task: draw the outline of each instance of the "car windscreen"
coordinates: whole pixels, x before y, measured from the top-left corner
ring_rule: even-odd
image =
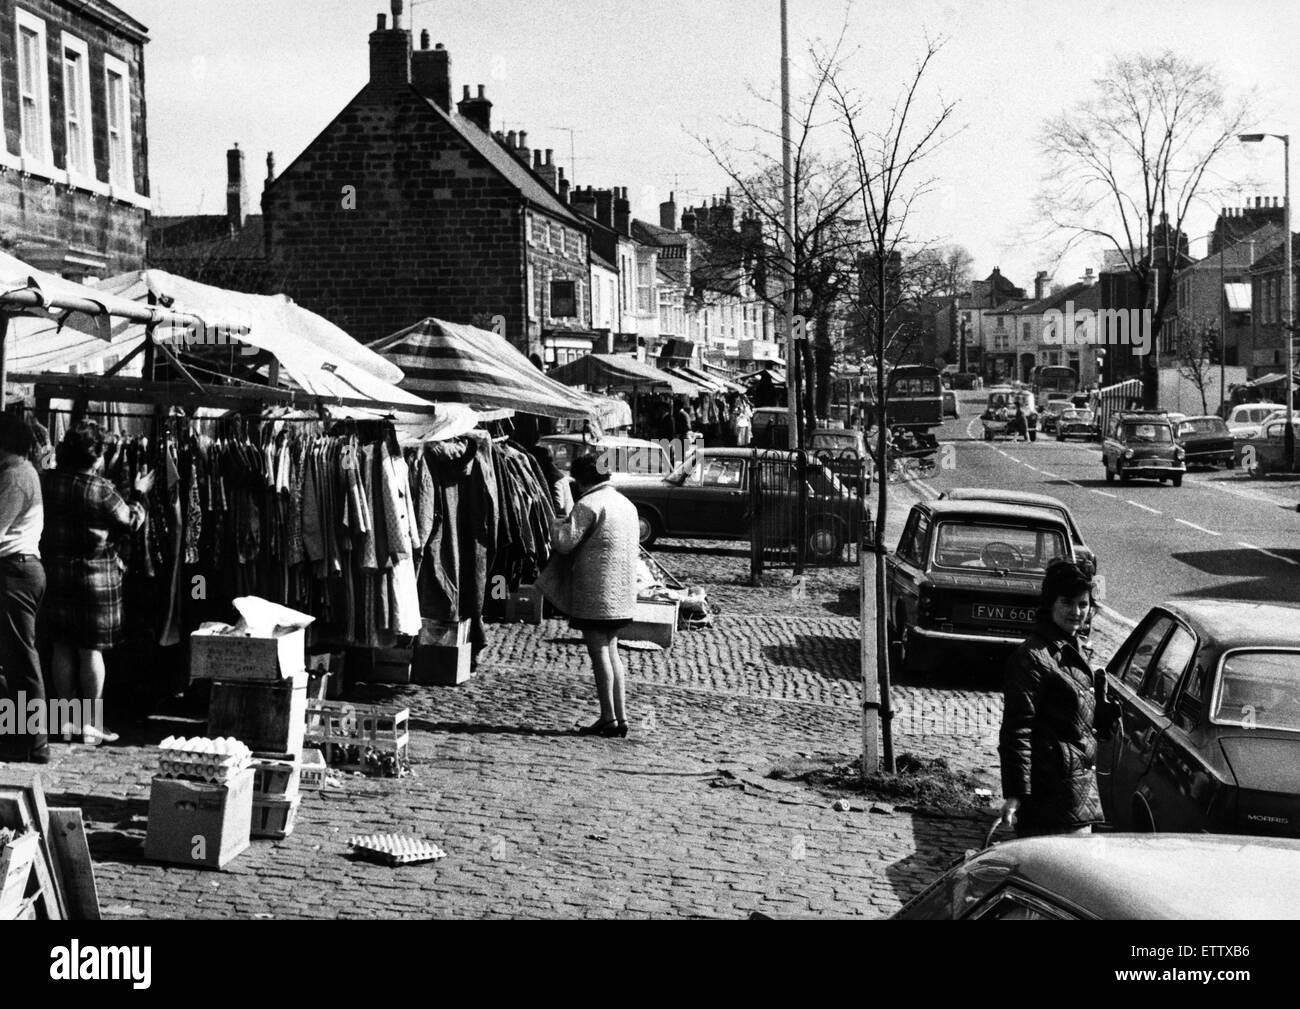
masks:
[[[853,433],[837,434],[825,434],[819,433],[813,436],[812,449],[829,449],[838,451],[849,450],[857,450],[858,446],[857,436]]]
[[[1126,423],[1124,429],[1125,439],[1132,442],[1155,443],[1172,443],[1172,435],[1170,426],[1166,424],[1140,423]]]
[[[1017,526],[961,520],[947,520],[939,523],[935,538],[934,563],[941,567],[968,570],[1006,570],[1043,574],[1052,560],[1069,556],[1065,539],[1060,530],[1033,526]]]
[[[1220,418],[1199,418],[1182,422],[1179,429],[1180,435],[1213,434],[1227,434],[1226,424]]]
[[[1067,410],[1062,415],[1062,420],[1074,422],[1091,423],[1094,419],[1091,411],[1075,410]]]
[[[1231,652],[1223,663],[1214,718],[1216,722],[1258,729],[1278,729],[1300,732],[1300,652],[1262,651]]]

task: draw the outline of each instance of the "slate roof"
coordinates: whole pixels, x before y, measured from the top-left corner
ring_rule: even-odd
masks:
[[[243,228],[232,235],[228,216],[220,215],[155,216],[150,219],[148,243],[151,265],[159,265],[167,260],[226,259],[240,259],[251,260],[264,258],[262,215],[248,215]]]

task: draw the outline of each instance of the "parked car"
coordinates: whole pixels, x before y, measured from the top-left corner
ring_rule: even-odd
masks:
[[[1089,561],[1097,569],[1097,555],[1085,542],[1072,513],[1062,501],[1049,495],[996,488],[954,488],[940,494],[939,500],[966,501],[977,500],[992,501],[1010,505],[1021,505],[1048,510],[1060,514],[1069,529],[1076,559]]]
[[[670,475],[661,479],[633,477],[619,485],[619,490],[635,504],[640,521],[640,541],[646,547],[662,536],[690,539],[747,539],[751,534],[752,517],[750,475],[756,454],[751,448],[710,448],[692,452]],[[836,560],[847,543],[854,542],[867,530],[870,517],[865,496],[841,484],[832,472],[814,458],[810,460],[808,488],[797,487],[794,452],[769,450],[757,454],[762,500],[776,502],[774,513],[762,517],[763,527],[770,535],[794,540],[798,498],[807,498],[807,551],[815,561]]]
[[[1300,918],[1300,842],[1282,839],[1237,836],[1098,834],[1038,837],[1003,842],[965,859],[934,881],[893,916],[901,920],[1083,920],[1157,919],[1276,920]]]
[[[872,459],[868,453],[862,432],[854,428],[817,428],[811,435],[810,452],[817,458],[844,484],[855,488],[859,494],[865,495],[870,489]]]
[[[1057,441],[1063,441],[1076,437],[1091,441],[1100,440],[1100,430],[1096,416],[1092,410],[1074,408],[1063,411],[1057,422]]]
[[[1248,440],[1240,450],[1243,454],[1243,463],[1252,477],[1264,477],[1271,473],[1286,472],[1288,468],[1285,453],[1285,414],[1281,418],[1268,423],[1263,427],[1262,436]],[[1300,417],[1294,417],[1292,424],[1295,442],[1300,443]]]
[[[1285,405],[1273,403],[1251,403],[1239,405],[1233,408],[1227,417],[1226,424],[1234,438],[1246,439],[1258,436],[1262,425],[1268,416],[1275,411],[1280,410],[1285,411]]]
[[[955,372],[952,376],[951,383],[954,390],[970,390],[979,389],[982,384],[982,379],[977,373],[971,372]]]
[[[945,388],[943,392],[943,416],[950,416],[956,418],[960,416],[958,400],[955,391],[950,388]]]
[[[760,407],[754,411],[751,421],[751,434],[753,446],[763,448],[789,449],[789,413],[787,407]]]
[[[1024,505],[978,500],[943,500],[914,504],[895,551],[886,557],[887,615],[889,642],[898,670],[932,668],[950,647],[966,657],[974,648],[1000,657],[1022,643],[1035,622],[1042,579],[1048,564],[1057,558],[1076,559],[1069,527],[1059,512]]]
[[[1063,395],[1056,398],[1050,399],[1044,404],[1040,420],[1043,433],[1056,433],[1060,416],[1066,411],[1073,408],[1069,399]]]
[[[1107,482],[1118,478],[1125,483],[1134,477],[1155,479],[1162,483],[1169,479],[1176,488],[1180,486],[1186,469],[1184,450],[1174,437],[1174,429],[1166,413],[1159,411],[1121,411],[1112,418],[1102,446],[1103,460]]]
[[[666,446],[662,442],[619,436],[606,436],[591,441],[579,433],[543,436],[537,444],[550,448],[556,465],[566,472],[574,459],[584,454],[598,453],[608,466],[612,482],[620,482],[624,476],[662,476],[672,472],[675,466]]]
[[[1021,409],[1025,419],[1027,436],[1030,441],[1036,441],[1038,425],[1038,416],[1032,392],[1007,385],[1002,385],[989,388],[986,408],[981,417],[985,441],[1015,433],[1008,430],[1014,420],[1017,406]]]
[[[1192,832],[1203,831],[1300,837],[1300,607],[1207,599],[1167,602],[1150,610],[1106,666],[1109,688],[1122,707],[1122,728],[1098,753],[1099,793],[1108,819],[1120,830]]]
[[[1177,422],[1177,437],[1186,452],[1185,461],[1187,465],[1222,465],[1226,467],[1235,467],[1236,452],[1232,435],[1222,418],[1212,415],[1188,417]]]

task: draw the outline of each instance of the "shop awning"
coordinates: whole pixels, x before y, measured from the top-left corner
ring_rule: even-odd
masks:
[[[604,428],[627,426],[631,421],[629,406],[621,401],[589,395],[568,387],[539,371],[523,354],[497,334],[479,328],[429,318],[372,343],[368,346],[404,372],[401,388],[435,401],[464,403],[477,408],[504,409],[556,418],[590,418]]]
[[[677,364],[663,369],[685,381],[692,383],[696,387],[692,395],[698,395],[702,393],[715,394],[722,391],[721,385],[708,378],[702,377],[692,372],[683,365]]]
[[[1228,310],[1235,312],[1251,312],[1251,285],[1247,283],[1224,283],[1224,289]]]
[[[724,377],[704,371],[689,365],[676,366],[683,373],[702,382],[710,384],[716,388],[719,393],[734,392],[745,392],[744,387]]]
[[[698,393],[694,383],[631,357],[615,354],[588,354],[549,372],[549,376],[567,386],[583,386],[587,388],[641,388],[648,391],[666,389],[676,395],[694,396]]]

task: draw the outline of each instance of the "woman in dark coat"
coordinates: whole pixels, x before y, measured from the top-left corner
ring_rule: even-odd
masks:
[[[1037,625],[1027,639],[1009,659],[1006,668],[1004,712],[999,745],[1004,801],[1001,821],[1015,827],[1019,836],[1091,831],[1092,825],[1103,821],[1096,786],[1096,764],[1098,724],[1108,729],[1117,707],[1107,699],[1098,718],[1098,691],[1104,691],[1104,675],[1100,686],[1080,649],[1078,634],[1087,624],[1093,604],[1092,568],[1065,560],[1051,563],[1045,575]]]
[[[119,643],[122,619],[122,566],[113,540],[139,527],[145,519],[144,496],[153,488],[154,474],[143,470],[136,479],[130,505],[121,498],[113,484],[102,476],[105,437],[96,422],[83,420],[68,432],[58,451],[58,468],[42,474],[45,520],[40,549],[45,562],[48,587],[43,614],[53,639],[52,676],[55,689],[63,700],[101,700],[105,676],[103,652]],[[118,737],[101,726],[85,724],[81,733],[88,742],[113,742]]]

